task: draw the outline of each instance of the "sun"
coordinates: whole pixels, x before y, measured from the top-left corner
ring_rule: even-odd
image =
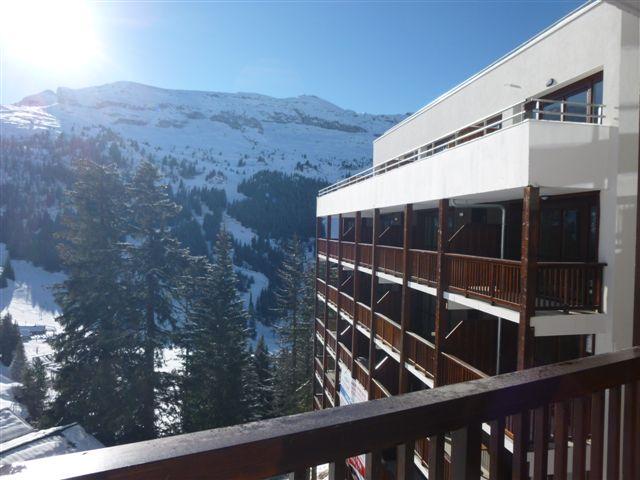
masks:
[[[0,30],[0,47],[4,56],[46,71],[74,71],[79,70],[96,61],[99,51],[99,47],[92,12],[88,3],[81,0],[1,0],[0,5],[0,16],[2,23]]]

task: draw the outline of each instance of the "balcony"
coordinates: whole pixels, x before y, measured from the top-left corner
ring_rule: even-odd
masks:
[[[573,188],[592,189],[604,189],[609,172],[605,159],[615,155],[615,127],[603,125],[604,109],[602,105],[561,102],[561,109],[572,105],[598,114],[585,114],[582,118],[559,115],[552,116],[543,114],[545,100],[526,100],[488,116],[493,122],[483,121],[474,122],[438,139],[429,140],[419,147],[336,183],[319,191],[317,216],[390,207],[411,203],[435,201],[442,198],[454,198],[488,192],[506,191],[530,185],[561,189]]]
[[[200,478],[215,480],[254,480],[292,473],[295,480],[305,478],[309,467],[331,463],[330,480],[346,479],[345,459],[362,454],[367,454],[368,478],[382,478],[386,468],[399,480],[410,478],[411,462],[385,462],[382,450],[394,449],[404,455],[418,451],[431,478],[443,479],[450,468],[450,479],[481,479],[481,467],[488,469],[490,478],[504,478],[507,470],[528,479],[530,461],[535,478],[566,477],[569,470],[577,478],[618,478],[636,478],[640,463],[637,453],[637,430],[640,395],[640,347],[627,350],[469,382],[464,387],[450,386],[368,402],[221,429],[211,430],[3,466],[7,478],[104,479],[180,478],[186,480]],[[504,449],[505,424],[508,420],[514,431],[513,454]]]
[[[415,368],[431,379],[434,377],[434,361],[435,349],[434,345],[421,337],[411,332],[407,332],[405,339],[406,361]]]
[[[520,275],[520,261],[447,253],[445,259],[448,276],[448,291],[484,301],[514,310],[519,310],[521,294]],[[602,286],[603,270],[606,265],[602,263],[538,262],[537,272],[536,310],[583,310],[602,311]],[[409,278],[413,283],[436,287],[437,256],[435,251],[411,249],[409,253]],[[398,277],[399,282],[404,273],[402,248],[377,245],[378,261],[378,271]],[[361,258],[368,257],[368,269],[371,265],[371,244],[358,244],[357,249]],[[337,298],[337,290],[331,285],[328,290],[329,301],[335,305]],[[324,281],[317,279],[318,292],[324,293]],[[338,245],[338,240],[329,240],[329,245]],[[349,310],[351,297],[347,296],[346,300]],[[343,261],[352,262],[356,260],[343,257]]]

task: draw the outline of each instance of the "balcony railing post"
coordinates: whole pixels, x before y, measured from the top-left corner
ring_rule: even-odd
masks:
[[[480,478],[481,466],[481,425],[477,423],[459,429],[452,432],[451,458],[452,468],[452,480],[463,480]]]
[[[366,472],[366,480],[382,480],[383,476],[382,456],[380,451],[375,451],[366,454],[365,458],[366,458],[365,464]],[[373,377],[369,374],[369,378]]]
[[[337,460],[329,465],[329,480],[346,480],[346,459],[342,458]]]
[[[407,442],[397,446],[396,461],[396,480],[409,480],[413,478],[412,474],[414,463],[414,458],[415,442]]]
[[[326,246],[327,244],[325,259],[324,298],[325,296],[324,309],[324,336],[323,365],[323,372],[327,372],[328,360],[328,335],[329,325],[328,321],[329,311],[329,273],[330,265],[329,242],[331,234],[331,217],[330,215],[326,217],[327,221],[326,236]],[[326,396],[326,375],[323,375],[322,380],[323,404],[323,408],[327,407]]]
[[[410,258],[411,238],[413,215],[413,208],[412,204],[407,204],[404,208],[403,238],[402,261],[403,269],[402,286],[401,307],[400,334],[399,391],[400,394],[407,392],[408,377],[408,373],[405,366],[406,356],[405,334],[410,320],[411,296],[408,285],[408,281],[410,277]]]
[[[338,214],[338,254],[337,275],[336,308],[336,351],[335,374],[334,405],[339,405],[339,387],[340,370],[338,358],[338,346],[340,329],[340,325],[342,306],[341,283],[342,267],[342,241],[344,226],[344,219],[342,214]]]
[[[375,362],[375,342],[376,330],[375,313],[377,300],[376,300],[378,281],[376,273],[379,253],[377,248],[380,224],[380,210],[376,208],[373,213],[373,221],[371,249],[371,279],[370,302],[370,325],[369,362],[368,366],[369,374],[369,379],[367,388],[369,399],[372,399],[372,380],[374,372]]]
[[[533,337],[529,319],[535,314],[536,292],[536,278],[539,235],[540,203],[539,187],[527,186],[524,190],[522,221],[522,234],[520,276],[521,289],[520,302],[520,320],[518,330],[518,344],[517,367],[519,371],[529,367],[533,364]]]
[[[447,199],[443,199],[439,200],[438,221],[437,244],[436,286],[437,291],[435,320],[435,339],[434,344],[435,348],[434,359],[434,385],[437,386],[441,385],[441,345],[444,340],[446,324],[446,301],[444,297],[444,291],[448,284],[448,278],[446,265],[447,235],[448,215],[449,203]]]

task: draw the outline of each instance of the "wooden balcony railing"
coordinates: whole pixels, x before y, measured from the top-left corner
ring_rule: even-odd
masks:
[[[341,310],[346,313],[353,318],[354,314],[355,303],[353,297],[352,297],[344,292],[341,292]]]
[[[351,263],[355,263],[355,243],[342,240],[342,260]]]
[[[327,291],[328,298],[329,302],[335,305],[337,305],[338,292],[337,288],[332,285],[329,285]]]
[[[315,320],[316,328],[316,332],[322,337],[324,337],[324,331],[325,327],[323,321],[319,318],[316,317]]]
[[[332,352],[334,357],[335,357],[335,353],[337,350],[336,343],[337,343],[335,335],[336,334],[329,330],[327,330],[327,346],[334,352]]]
[[[319,378],[322,378],[323,374],[323,367],[321,359],[320,359],[317,357],[315,357],[314,366],[315,364],[315,371]]]
[[[448,437],[450,441],[445,453],[433,454],[435,461],[429,468],[429,478],[442,478],[446,454],[451,459],[452,478],[479,479],[481,474],[482,424],[488,422],[492,429],[487,443],[491,478],[503,478],[505,472],[499,459],[504,456],[504,418],[514,416],[516,428],[512,461],[513,469],[521,473],[520,478],[528,478],[530,460],[535,478],[547,478],[547,456],[551,456],[556,478],[566,478],[569,467],[573,478],[635,478],[640,465],[637,449],[637,425],[640,406],[640,347],[478,380],[463,387],[450,386],[367,402],[236,426],[188,434],[5,465],[6,478],[91,479],[131,479],[164,478],[227,480],[258,480],[293,472],[293,479],[304,478],[309,467],[333,462],[331,480],[346,478],[345,458],[372,453],[367,463],[375,479],[382,468],[381,450],[409,444],[420,438],[431,438],[430,447]],[[553,410],[553,449],[549,450],[546,419]],[[576,420],[571,442],[568,438],[568,416]],[[404,468],[395,473],[398,480],[406,480]],[[584,398],[590,398],[591,408],[587,417]],[[530,436],[520,435],[519,429],[532,431]],[[568,466],[570,446],[572,466]],[[586,424],[592,433],[588,439]]]
[[[357,359],[354,362],[354,377],[362,386],[366,388],[368,384],[369,373],[367,368]]]
[[[442,353],[442,385],[449,385],[488,377],[488,375],[475,368],[452,355]]]
[[[515,261],[457,254],[446,254],[449,283],[448,287],[450,291],[485,300],[511,308],[518,308],[520,304],[520,262]]]
[[[341,342],[339,342],[338,345],[338,350],[339,360],[349,367],[351,366],[351,360],[352,356],[351,353],[347,347]]]
[[[409,251],[410,259],[410,276],[412,281],[432,286],[436,286],[437,253],[433,251],[412,249]]]
[[[322,238],[317,238],[317,246],[318,254],[326,255],[327,251],[327,243],[326,239]]]
[[[338,244],[338,240],[329,239],[328,242],[328,252],[330,257],[338,259],[338,249],[339,245]]]
[[[433,344],[412,332],[406,332],[405,343],[406,360],[416,368],[421,371],[426,375],[433,378],[434,374],[434,359],[435,349]]]
[[[446,253],[445,257],[447,276],[446,290],[512,309],[519,310],[521,298],[520,271],[520,261],[453,253]],[[601,263],[559,262],[537,262],[536,310],[592,310],[601,311],[603,304],[603,269],[605,265]],[[409,276],[411,281],[436,287],[437,253],[433,251],[412,249],[409,252]],[[404,271],[403,249],[399,247],[378,245],[376,250],[378,270],[402,278]],[[372,244],[360,243],[357,250],[354,242],[343,242],[343,260],[352,263],[359,254],[360,265],[371,268],[372,262]],[[319,249],[328,249],[331,256],[337,256],[338,241],[334,240],[318,239]],[[318,278],[317,291],[324,291],[323,282]],[[329,301],[335,302],[335,297],[330,293]]]
[[[325,375],[325,390],[328,392],[331,399],[335,398],[336,389],[335,380],[335,371],[330,371],[332,372],[327,372]]]
[[[575,309],[592,309],[600,311],[602,307],[602,279],[604,264],[597,263],[538,262],[536,298],[536,309],[564,310]]]
[[[389,346],[393,350],[397,352],[400,351],[402,339],[400,326],[389,318],[378,312],[375,312],[375,329],[376,337],[380,339],[385,344]]]
[[[402,276],[404,270],[403,265],[403,249],[400,247],[382,245],[377,248],[378,255],[379,255],[377,263],[379,269],[386,273],[398,276]]]
[[[360,302],[356,302],[355,307],[355,317],[356,321],[366,327],[367,329],[371,330],[371,309],[366,305]]]
[[[371,268],[372,262],[372,244],[359,244],[360,256],[359,263],[363,266]]]
[[[313,398],[314,402],[314,409],[316,410],[320,410],[323,408],[322,405],[322,399],[323,395],[321,394],[314,394]]]
[[[373,399],[380,399],[390,397],[391,395],[387,389],[377,380],[373,378],[372,383],[372,387]]]
[[[414,451],[424,468],[428,469],[429,455],[429,438],[422,438],[415,441],[415,449]],[[451,464],[448,455],[445,455],[443,465],[443,472],[442,479],[451,479]]]

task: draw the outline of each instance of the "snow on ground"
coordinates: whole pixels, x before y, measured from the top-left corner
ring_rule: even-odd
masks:
[[[278,340],[275,329],[273,327],[267,326],[262,323],[258,321],[256,324],[256,340],[252,341],[252,347],[254,347],[260,337],[260,336],[264,336],[265,342],[270,353],[274,353],[279,349]]]
[[[58,272],[54,273],[48,272],[41,268],[35,266],[29,262],[20,260],[10,260],[15,273],[15,281],[8,280],[8,286],[0,290],[0,315],[10,313],[17,324],[22,325],[44,325],[53,330],[59,328],[55,318],[60,314],[60,310],[53,296],[53,286],[63,281],[67,277],[62,273]],[[0,243],[0,265],[4,264],[7,253],[5,245]]]
[[[249,245],[256,235],[251,229],[244,226],[236,219],[227,214],[226,211],[223,214],[222,223],[224,227],[234,238],[238,242],[244,245]]]
[[[21,385],[9,378],[8,373],[9,369],[0,363],[0,409],[8,408],[19,415],[24,416],[28,413],[25,408],[14,400],[13,392],[13,388]]]

